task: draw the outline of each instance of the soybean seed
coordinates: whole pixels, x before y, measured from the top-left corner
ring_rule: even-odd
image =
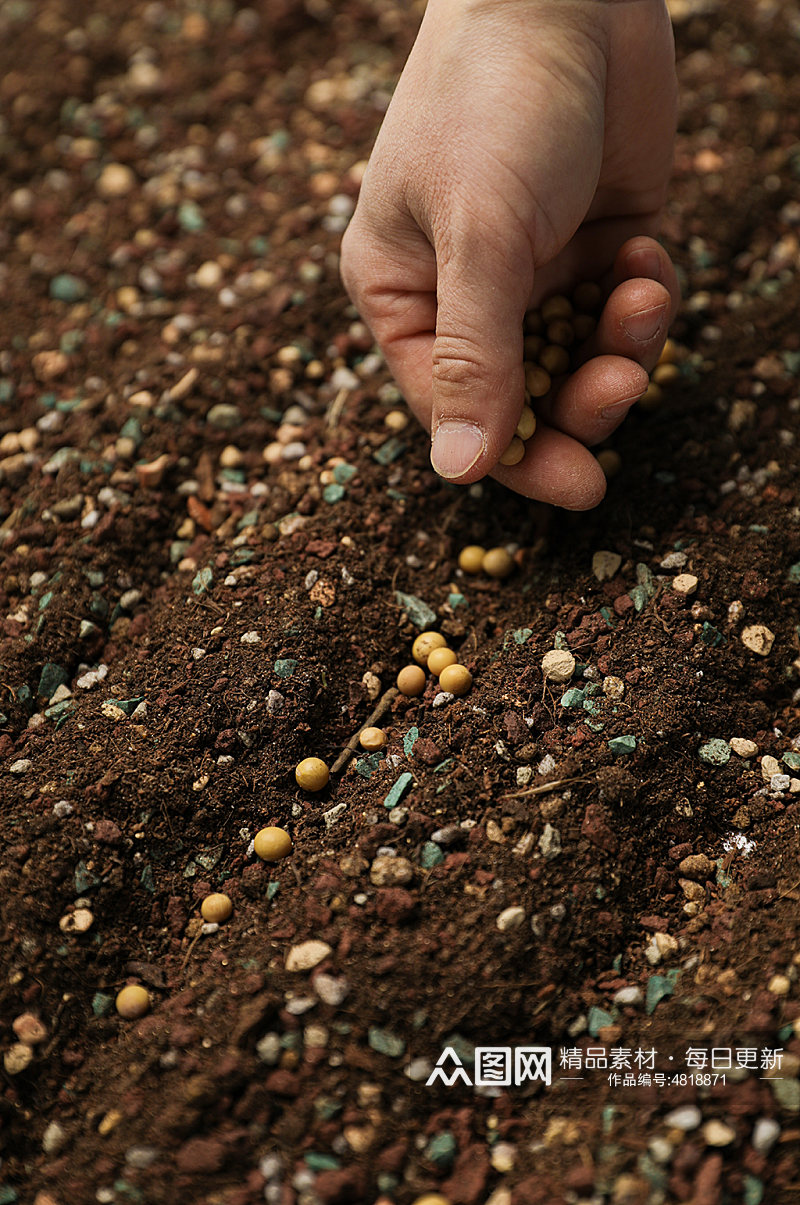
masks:
[[[561,375],[569,371],[570,365],[570,357],[565,348],[554,344],[548,344],[539,355],[539,364],[551,377]]]
[[[486,550],[481,546],[474,545],[470,545],[463,548],[460,553],[458,559],[459,568],[465,573],[474,574],[480,573],[482,569],[483,559],[486,554]]]
[[[532,397],[543,397],[548,393],[551,387],[551,379],[549,374],[542,366],[536,365],[528,365],[525,370],[525,383],[528,391]]]
[[[396,681],[397,687],[401,694],[408,697],[416,697],[422,694],[425,688],[426,678],[424,671],[419,665],[408,665],[398,673]]]
[[[610,479],[617,475],[621,467],[622,461],[618,453],[612,449],[605,449],[597,453],[596,458],[601,468],[607,479]]]
[[[359,742],[362,748],[369,752],[377,751],[384,747],[387,742],[387,736],[384,730],[374,726],[370,726],[363,729],[359,736]]]
[[[329,780],[329,770],[325,762],[316,757],[309,757],[302,760],[295,769],[295,778],[298,786],[305,790],[316,792],[322,790],[327,784]]]
[[[526,334],[533,336],[540,335],[544,328],[544,324],[541,312],[537,310],[533,310],[526,313],[524,319],[524,330]]]
[[[573,318],[572,325],[576,340],[583,341],[589,338],[594,332],[597,326],[596,320],[592,315],[586,314],[578,314]]]
[[[525,452],[525,446],[522,440],[515,435],[503,454],[499,458],[499,463],[506,466],[512,466],[517,464],[523,459]]]
[[[548,324],[546,332],[546,336],[549,343],[558,345],[566,348],[572,345],[575,339],[575,334],[572,322],[565,319],[556,319]]]
[[[523,346],[523,353],[525,361],[535,361],[545,345],[545,339],[540,335],[528,335],[524,337]]]
[[[505,548],[497,547],[487,551],[483,558],[482,565],[482,570],[491,577],[502,578],[508,576],[514,568],[514,561]]]
[[[439,684],[442,690],[457,696],[463,696],[469,691],[473,680],[470,671],[464,666],[458,663],[453,663],[443,669],[439,677]]]
[[[268,826],[260,830],[256,835],[254,841],[254,851],[261,860],[269,862],[275,862],[287,856],[292,851],[292,841],[288,832],[280,827]]]
[[[679,379],[681,375],[680,369],[677,364],[670,362],[664,362],[656,365],[651,378],[659,386],[673,383]]]
[[[536,427],[536,417],[532,409],[529,405],[525,404],[519,421],[515,433],[521,440],[525,441],[531,438],[535,431]]]
[[[412,655],[416,663],[421,666],[426,666],[429,654],[433,649],[444,646],[446,643],[445,637],[439,633],[434,631],[425,631],[417,636],[412,645]]]
[[[573,308],[571,303],[568,298],[562,295],[554,295],[546,300],[541,307],[541,314],[545,323],[549,323],[556,319],[571,319],[573,312]]]
[[[440,647],[432,651],[428,659],[427,666],[429,671],[436,676],[439,677],[444,669],[448,666],[457,663],[458,658],[456,654],[452,649],[445,647]]]
[[[121,989],[116,998],[115,1004],[118,1014],[126,1019],[137,1019],[143,1016],[149,1011],[151,1003],[148,991],[142,985],[130,984]]]
[[[603,297],[601,288],[597,283],[588,281],[578,284],[573,293],[573,302],[576,309],[585,312],[593,312],[601,306]]]
[[[211,893],[201,902],[201,915],[206,922],[220,924],[229,919],[233,911],[233,904],[229,896],[223,893]]]

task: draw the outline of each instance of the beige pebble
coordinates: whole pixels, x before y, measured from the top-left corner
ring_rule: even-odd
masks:
[[[775,995],[782,996],[786,996],[790,993],[791,987],[791,982],[787,976],[780,974],[775,974],[770,980],[767,985],[767,990]]]
[[[726,1147],[736,1140],[736,1133],[734,1129],[718,1119],[711,1119],[703,1125],[701,1132],[706,1145],[716,1147]]]
[[[758,747],[756,743],[749,739],[734,737],[729,742],[730,746],[734,753],[743,758],[748,758],[754,756],[758,753]]]
[[[285,964],[285,969],[290,972],[303,972],[311,969],[316,966],[329,956],[332,952],[331,946],[320,940],[311,939],[294,946],[288,951]]]
[[[525,909],[519,906],[510,906],[501,912],[496,919],[496,928],[501,932],[513,931],[519,928],[524,923],[526,915]]]
[[[698,578],[690,574],[678,574],[672,581],[672,587],[675,593],[688,597],[692,595],[696,592],[698,584]]]
[[[49,1034],[47,1028],[41,1020],[32,1013],[22,1013],[13,1020],[12,1027],[18,1039],[29,1046],[34,1046],[45,1040]]]
[[[603,680],[601,688],[604,695],[613,700],[619,700],[624,696],[625,690],[625,684],[623,680],[618,677],[611,675],[607,675]]]
[[[60,919],[59,924],[60,929],[66,933],[85,933],[92,926],[94,919],[92,912],[88,909],[84,908],[76,908],[74,912],[67,914]]]
[[[761,773],[764,781],[769,782],[773,776],[783,772],[780,762],[774,756],[768,755],[764,755],[761,760]]]
[[[409,421],[408,416],[405,412],[398,410],[393,410],[386,413],[384,417],[384,424],[391,430],[397,432],[404,430],[407,426]]]
[[[11,1076],[19,1074],[28,1068],[33,1058],[34,1053],[32,1048],[25,1043],[13,1043],[3,1054],[3,1064],[6,1071]]]
[[[546,652],[542,660],[542,670],[545,678],[554,683],[565,683],[570,680],[575,670],[576,662],[574,657],[569,650],[554,649]]]
[[[742,643],[749,649],[760,656],[768,656],[774,644],[775,635],[769,628],[762,624],[756,624],[746,627],[743,631],[741,637]]]
[[[96,187],[100,195],[108,199],[126,196],[132,192],[136,185],[136,177],[131,168],[124,164],[118,163],[111,163],[104,167],[97,180]]]
[[[396,886],[403,885],[411,881],[414,875],[414,866],[405,856],[379,855],[373,859],[370,870],[370,879],[374,886]]]
[[[599,550],[593,554],[592,563],[592,572],[596,579],[601,582],[612,579],[621,567],[622,558],[618,553],[606,550]]]
[[[151,462],[135,465],[135,471],[140,485],[144,488],[154,488],[161,484],[170,461],[168,453],[163,453]]]

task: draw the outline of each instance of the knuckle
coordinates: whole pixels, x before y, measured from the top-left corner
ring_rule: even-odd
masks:
[[[486,376],[485,364],[479,348],[468,339],[462,336],[437,335],[433,345],[432,362],[432,373],[434,381],[437,385],[456,389],[468,386],[473,387]]]

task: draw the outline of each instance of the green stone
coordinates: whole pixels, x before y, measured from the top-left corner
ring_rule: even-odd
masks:
[[[619,737],[611,738],[608,742],[608,746],[611,752],[620,755],[628,755],[634,752],[637,746],[636,738],[632,735],[624,735]]]
[[[282,679],[290,677],[297,667],[298,661],[292,658],[278,659],[274,664],[274,671],[277,676]]]
[[[560,701],[560,705],[565,708],[582,707],[584,703],[585,693],[584,689],[575,688],[571,688],[562,695]]]
[[[764,1194],[764,1183],[752,1175],[745,1175],[743,1179],[743,1205],[761,1205]]]
[[[240,426],[242,419],[241,412],[237,405],[226,403],[218,403],[211,407],[206,416],[206,423],[221,430],[232,430]]]
[[[419,736],[419,731],[417,727],[413,725],[403,739],[403,744],[406,757],[411,756],[414,745]]]
[[[375,1051],[396,1059],[403,1055],[406,1049],[406,1044],[404,1040],[390,1031],[372,1025],[368,1031],[368,1044]]]
[[[448,1171],[452,1165],[458,1149],[456,1139],[452,1133],[446,1131],[437,1135],[430,1141],[425,1149],[425,1156],[442,1171]]]
[[[373,459],[378,463],[385,467],[397,460],[406,451],[406,444],[396,436],[392,436],[373,453]]]
[[[19,1199],[16,1190],[9,1185],[0,1185],[0,1205],[11,1205]]]
[[[355,767],[356,773],[363,778],[368,779],[379,769],[382,756],[380,752],[375,752],[356,760]]]
[[[533,630],[526,627],[524,628],[518,629],[513,632],[513,638],[516,644],[520,645],[524,645],[533,634]]]
[[[788,752],[783,755],[782,760],[787,767],[793,770],[800,770],[800,753],[792,752]]]
[[[444,1038],[442,1044],[443,1049],[449,1047],[464,1064],[474,1064],[475,1058],[475,1045],[457,1032]]]
[[[120,436],[132,440],[137,447],[143,441],[143,434],[141,425],[136,417],[130,417],[123,425],[120,431]]]
[[[346,491],[343,485],[334,482],[325,486],[322,492],[323,500],[327,503],[334,504],[340,501],[345,497]]]
[[[596,1038],[600,1029],[614,1024],[615,1020],[614,1016],[607,1011],[597,1006],[592,1006],[589,1011],[587,1019],[587,1027],[591,1036]]]
[[[309,1169],[316,1172],[321,1172],[327,1170],[338,1170],[341,1166],[340,1161],[334,1156],[321,1152],[309,1151],[304,1156],[304,1160]]]
[[[92,1011],[95,1016],[104,1016],[108,1014],[113,1006],[115,997],[99,991],[94,994],[92,1001]]]
[[[652,975],[648,980],[645,999],[645,1008],[648,1015],[652,1014],[660,1001],[674,992],[674,984],[669,978],[658,975]]]
[[[201,232],[205,227],[205,220],[199,207],[194,201],[188,200],[181,203],[178,209],[178,221],[182,230],[189,233]]]
[[[432,627],[437,622],[437,614],[429,605],[416,596],[404,593],[400,591],[395,591],[395,599],[399,606],[406,612],[411,623],[422,631]]]
[[[455,592],[448,594],[447,601],[449,606],[454,609],[459,606],[464,606],[468,605],[465,596],[460,593]]]
[[[213,580],[213,571],[208,565],[197,572],[192,582],[192,589],[194,594],[198,596],[208,590]]]
[[[423,869],[430,869],[440,864],[444,861],[444,853],[438,844],[432,841],[427,841],[423,843],[420,854],[420,864]]]
[[[357,471],[356,467],[350,464],[345,463],[334,466],[333,473],[334,481],[341,485],[345,485],[355,476]]]
[[[403,772],[393,785],[384,799],[384,805],[388,808],[396,806],[413,782],[413,775],[409,772]]]
[[[63,273],[51,278],[49,292],[52,299],[68,303],[75,303],[87,296],[88,288],[85,282],[76,276],[67,273]]]
[[[777,1078],[767,1080],[777,1103],[788,1112],[795,1113],[800,1113],[800,1081],[793,1078]]]
[[[705,764],[720,766],[725,764],[730,760],[731,752],[730,746],[728,742],[720,738],[714,738],[699,748],[699,757]]]
[[[69,680],[69,674],[65,668],[55,663],[47,662],[42,669],[37,690],[38,697],[51,698],[60,685],[65,685]]]
[[[800,584],[800,561],[790,566],[787,575],[787,577],[790,584]]]
[[[703,623],[700,635],[701,641],[711,647],[717,647],[724,643],[724,637],[722,633],[707,621]]]

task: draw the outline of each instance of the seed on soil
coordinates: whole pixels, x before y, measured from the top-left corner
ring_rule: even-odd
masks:
[[[483,547],[476,545],[470,545],[463,548],[460,553],[458,559],[458,563],[459,567],[463,572],[471,574],[477,574],[481,572],[483,561],[486,551]]]
[[[504,547],[495,547],[486,552],[482,561],[482,571],[492,577],[500,579],[507,577],[512,571],[514,567],[514,560]]]
[[[371,726],[363,729],[359,736],[359,742],[362,748],[369,752],[378,751],[386,745],[387,741],[387,736],[384,730],[377,727]]]
[[[548,650],[542,660],[542,670],[546,679],[555,683],[565,683],[571,679],[575,671],[576,663],[574,656],[567,650],[561,649]]]
[[[506,466],[512,466],[518,464],[523,459],[525,452],[525,446],[523,441],[515,435],[506,449],[499,459],[499,463]]]
[[[471,687],[473,679],[469,670],[457,662],[444,667],[439,676],[439,683],[442,690],[458,697],[465,695]]]
[[[262,861],[273,862],[278,861],[290,854],[292,850],[292,840],[288,832],[280,827],[268,826],[260,830],[256,835],[254,841],[254,852]]]
[[[130,984],[122,988],[116,997],[115,1006],[119,1015],[126,1019],[137,1019],[145,1015],[149,1010],[151,1005],[150,996],[146,988],[140,985]]]
[[[430,653],[435,649],[446,645],[446,638],[436,631],[424,631],[417,636],[412,645],[412,656],[419,666],[425,666]]]
[[[438,678],[446,667],[455,664],[458,660],[457,655],[453,650],[445,646],[433,650],[428,658],[427,665],[428,670]]]
[[[397,675],[396,684],[399,692],[407,697],[416,697],[422,694],[425,688],[426,678],[424,670],[418,665],[407,665]]]
[[[516,436],[521,440],[525,441],[531,438],[536,429],[536,417],[532,409],[529,405],[525,404],[515,432]]]
[[[295,769],[295,778],[298,786],[302,789],[314,792],[322,791],[329,781],[329,768],[322,759],[315,757],[309,757],[302,760]]]
[[[221,924],[229,919],[233,911],[233,904],[229,896],[223,893],[212,893],[203,900],[201,906],[201,914],[204,920],[209,923]]]

